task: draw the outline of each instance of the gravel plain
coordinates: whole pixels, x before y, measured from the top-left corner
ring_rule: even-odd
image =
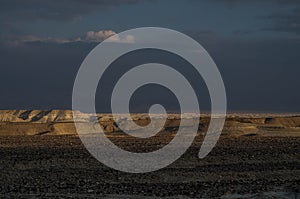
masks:
[[[202,140],[201,136],[196,137],[194,143],[182,157],[172,164],[165,168],[154,172],[142,174],[130,174],[110,169],[92,157],[84,147],[78,137],[73,135],[55,136],[45,135],[41,136],[0,136],[0,197],[23,198],[142,198],[274,198],[300,198],[300,137],[268,137],[252,136],[236,137],[222,136],[211,153],[202,160],[197,157]],[[116,135],[109,138],[116,144],[127,150],[134,151],[148,151],[157,149],[158,143],[161,147],[171,139],[163,134],[155,139],[149,140],[124,138]]]

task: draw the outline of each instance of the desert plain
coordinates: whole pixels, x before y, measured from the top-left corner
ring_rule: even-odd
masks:
[[[210,154],[203,159],[197,157],[210,120],[209,114],[203,114],[199,120],[198,133],[192,145],[183,156],[167,167],[150,173],[138,174],[126,173],[109,168],[96,160],[85,148],[77,134],[75,129],[71,110],[1,110],[0,115],[0,180],[0,196],[15,198],[90,198],[300,198],[300,114],[291,113],[279,114],[261,113],[257,114],[237,113],[228,114],[220,139]],[[136,152],[154,151],[168,144],[175,135],[180,123],[180,117],[176,114],[169,114],[162,132],[150,138],[142,139],[128,136],[121,131],[110,114],[99,114],[93,117],[83,114],[82,122],[92,122],[99,123],[110,140],[118,146],[126,150]],[[149,123],[148,114],[133,114],[131,118],[136,124],[143,126]],[[129,118],[123,118],[121,114],[118,119],[125,121]]]

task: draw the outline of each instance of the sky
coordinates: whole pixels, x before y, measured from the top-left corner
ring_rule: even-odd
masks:
[[[7,0],[0,0],[0,82],[1,88],[0,109],[72,109],[72,89],[76,74],[82,62],[89,52],[100,42],[112,35],[129,29],[143,27],[161,27],[173,29],[186,34],[200,43],[209,53],[217,65],[223,78],[227,94],[229,111],[300,112],[300,93],[298,92],[300,68],[300,1],[296,0],[145,0]],[[138,111],[146,111],[149,104],[158,102],[165,103],[172,111],[178,108],[176,100],[168,100],[174,96],[165,89],[153,86],[148,92],[135,93],[136,106],[131,106]],[[103,97],[109,94],[112,84],[103,85],[107,92],[97,94],[97,101],[98,111],[108,111],[109,101]],[[159,61],[175,65],[184,63],[170,55],[163,57],[153,52],[149,52]],[[121,66],[131,64],[133,59],[137,63],[147,55],[140,52],[140,57],[135,56],[121,60],[114,69],[120,71]],[[200,82],[198,98],[205,94],[205,89]],[[116,42],[133,42],[133,38],[128,37]],[[203,103],[204,110],[209,108],[209,100],[205,99]],[[145,97],[146,93],[153,97]]]

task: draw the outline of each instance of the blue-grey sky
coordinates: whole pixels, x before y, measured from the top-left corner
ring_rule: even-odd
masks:
[[[104,39],[113,34],[132,28],[151,26],[170,28],[187,34],[202,44],[212,56],[219,68],[224,79],[227,92],[229,109],[233,111],[300,111],[300,95],[298,91],[300,67],[300,1],[295,0],[147,0],[27,0],[0,0],[0,53],[1,65],[0,82],[2,86],[0,109],[36,109],[71,108],[71,99],[72,87],[76,73],[81,63],[90,50]]]

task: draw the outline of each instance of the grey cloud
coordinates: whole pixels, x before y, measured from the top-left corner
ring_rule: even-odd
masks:
[[[98,43],[103,41],[106,39],[110,38],[109,42],[124,43],[134,43],[135,39],[133,35],[128,35],[124,38],[120,38],[117,34],[117,33],[111,30],[101,30],[99,31],[89,31],[83,36],[79,36],[75,38],[69,38],[47,37],[41,37],[33,35],[17,36],[11,36],[10,38],[6,38],[4,43],[12,45],[18,45],[26,43],[32,43],[36,42],[45,43],[56,43],[60,44],[78,42],[94,43]],[[110,37],[113,36],[115,37]]]
[[[265,28],[262,30],[272,31],[276,31],[294,33],[300,36],[300,4],[298,7],[293,9],[291,12],[287,13],[275,13],[271,15],[263,17],[264,18],[268,20],[272,20],[274,24],[273,26]]]
[[[127,4],[135,4],[146,1],[152,1],[150,0],[1,0],[0,3],[0,42],[16,40],[20,40],[20,37],[24,36],[23,28],[20,25],[28,23],[29,24],[33,24],[33,22],[40,22],[49,23],[49,21],[61,22],[62,23],[74,22],[80,20],[87,15],[96,12],[102,12],[112,8],[116,6]],[[70,40],[70,38],[38,38],[34,35],[27,35],[26,38],[22,38],[25,40],[32,36],[31,40],[41,41],[42,42],[46,41],[51,42],[67,42],[66,39]]]
[[[262,16],[258,16],[259,19],[264,20],[268,20],[272,22],[271,26],[260,29],[263,31],[269,31],[286,32],[291,33],[300,34],[300,1],[298,0],[263,0],[265,1],[258,0],[254,0],[250,1],[246,0],[214,0],[215,2],[224,3],[229,6],[229,7],[234,6],[241,4],[247,4],[261,6],[262,4],[266,4],[282,6],[288,8],[284,10],[272,13],[272,14]],[[235,33],[239,34],[243,34],[246,32],[242,31],[237,31]]]
[[[239,29],[241,30],[237,30],[233,31],[233,34],[236,35],[241,36],[245,35],[249,35],[249,34],[257,32],[258,30],[243,29]]]
[[[270,3],[283,4],[288,5],[295,4],[293,5],[297,4],[300,5],[300,4],[299,0],[263,0],[265,1],[257,0],[250,0],[252,1],[246,0],[214,0],[212,1],[223,3],[227,3],[225,4],[234,6],[238,4],[243,4],[248,3],[246,4],[251,4],[256,3],[254,4]]]
[[[124,4],[134,4],[147,0],[25,0],[1,0],[0,5],[0,16],[2,16],[2,20],[9,21],[30,21],[39,19],[59,21],[64,20],[66,21],[71,20],[76,20],[81,19],[82,15],[89,14],[93,12],[119,5]]]

